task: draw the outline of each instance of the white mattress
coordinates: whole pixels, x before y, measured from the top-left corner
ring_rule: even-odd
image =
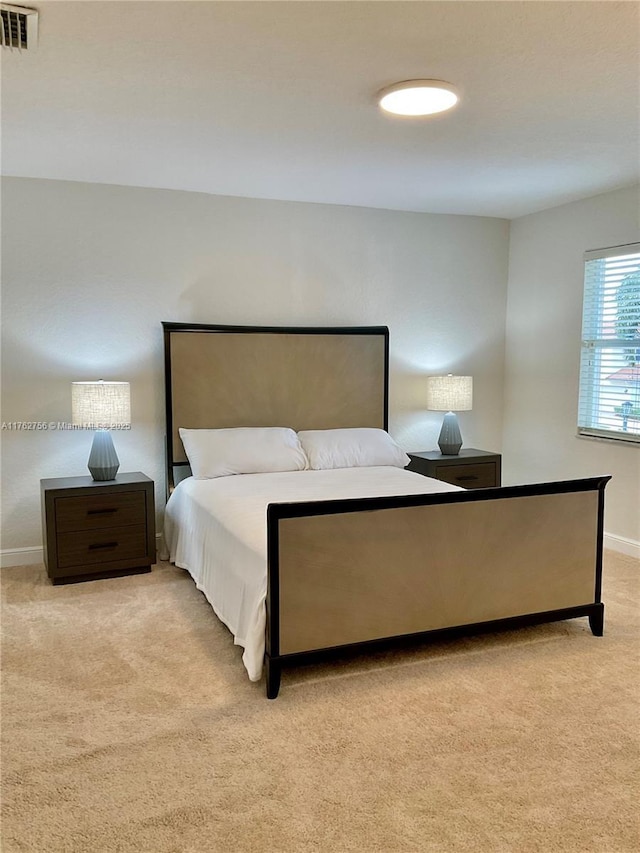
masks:
[[[243,661],[251,681],[258,681],[261,676],[265,646],[267,574],[267,548],[266,509],[270,503],[415,494],[458,491],[459,487],[395,467],[363,467],[345,469],[238,475],[206,480],[185,479],[176,487],[167,504],[164,525],[164,537],[171,561],[188,571],[221,620],[232,632],[235,643],[244,648]]]

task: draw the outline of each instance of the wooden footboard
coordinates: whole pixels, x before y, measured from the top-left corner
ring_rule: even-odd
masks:
[[[588,615],[593,633],[602,634],[603,620],[601,589],[604,491],[609,476],[590,479],[419,496],[356,499],[269,505],[268,512],[268,580],[266,648],[267,696],[277,697],[283,663],[313,658],[323,651],[414,635],[420,638],[434,632],[470,632]]]

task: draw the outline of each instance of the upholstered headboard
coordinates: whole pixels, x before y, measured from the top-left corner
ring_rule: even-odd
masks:
[[[246,426],[286,426],[297,430],[348,427],[388,427],[389,330],[386,326],[333,328],[315,327],[277,327],[227,326],[163,322],[165,359],[167,469],[168,484],[171,489],[178,473],[188,473],[188,464],[178,432],[179,428],[224,428]]]

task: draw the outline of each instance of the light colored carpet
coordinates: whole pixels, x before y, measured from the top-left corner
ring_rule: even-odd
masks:
[[[285,671],[279,699],[269,703],[262,684],[249,683],[232,640],[186,574],[162,563],[151,574],[58,587],[50,586],[41,567],[5,568],[0,574],[3,598],[2,851],[148,853],[360,851],[391,853],[514,853],[572,851],[583,853],[636,853],[640,848],[637,816],[639,691],[638,644],[639,562],[608,552],[605,565],[606,636],[593,638],[585,619],[405,650]]]

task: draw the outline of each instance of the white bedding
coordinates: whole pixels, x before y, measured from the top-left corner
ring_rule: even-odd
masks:
[[[164,537],[171,561],[188,571],[221,620],[232,632],[235,643],[244,648],[243,661],[251,681],[258,681],[261,676],[265,646],[267,574],[267,549],[266,508],[271,503],[433,493],[437,492],[460,491],[459,487],[398,468],[385,466],[312,471],[300,471],[236,475],[206,480],[185,479],[176,487],[167,504],[164,525]]]

